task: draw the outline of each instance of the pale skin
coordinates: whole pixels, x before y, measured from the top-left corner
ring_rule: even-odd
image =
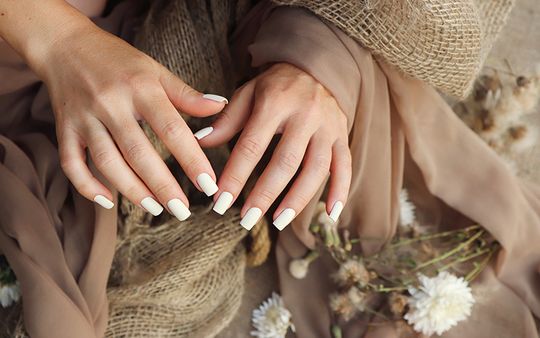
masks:
[[[286,209],[293,209],[295,215],[302,211],[331,172],[327,208],[330,214],[336,202],[346,203],[351,176],[350,152],[348,146],[346,117],[331,94],[310,75],[289,64],[276,64],[237,90],[226,110],[224,101],[206,98],[151,58],[120,39],[101,30],[76,9],[63,1],[0,0],[0,36],[14,48],[48,87],[55,114],[60,157],[63,170],[80,194],[93,201],[100,195],[112,202],[114,196],[108,187],[93,175],[87,164],[87,152],[98,170],[116,189],[135,204],[145,206],[141,201],[150,197],[180,218],[172,208],[171,200],[179,200],[187,208],[190,202],[139,126],[138,120],[145,120],[168,148],[197,188],[205,190],[196,179],[205,172],[219,186],[214,201],[226,190],[234,200],[239,196],[247,180],[275,134],[283,134],[268,165],[247,198],[242,209],[242,217],[252,208],[258,208],[265,214],[301,166],[301,171],[275,212],[274,220]],[[201,148],[223,144],[240,132],[240,137],[219,181]],[[178,113],[178,109],[193,117],[204,117],[220,113],[210,134],[198,140]]]

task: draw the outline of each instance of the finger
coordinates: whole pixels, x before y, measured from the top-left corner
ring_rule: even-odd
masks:
[[[93,176],[86,163],[86,155],[83,143],[78,134],[72,128],[66,128],[58,135],[62,135],[59,141],[59,152],[62,169],[68,178],[79,193],[86,198],[95,202],[106,209],[110,209],[114,207],[113,196],[109,189]]]
[[[96,167],[119,191],[136,205],[140,205],[146,210],[156,216],[164,210],[155,199],[150,191],[128,165],[120,153],[111,137],[103,125],[97,120],[87,132],[88,146],[91,156]]]
[[[188,177],[200,190],[205,192],[209,197],[217,192],[216,177],[211,165],[191,131],[190,129],[171,103],[166,99],[165,95],[158,96],[141,98],[140,102],[136,102],[136,106],[157,135],[165,144],[179,163]],[[148,158],[142,163],[138,164],[142,170],[152,170],[155,164],[151,163],[148,169]],[[166,184],[165,175],[159,179],[158,184]],[[148,175],[155,176],[156,173],[148,173]],[[159,161],[164,165],[163,161]]]
[[[302,169],[300,173],[280,204],[274,214],[274,225],[281,231],[293,220],[294,216],[300,213],[312,199],[326,180],[329,173],[332,156],[332,151],[331,146],[324,138],[317,135],[313,137],[309,145],[304,161]],[[290,215],[294,215],[292,219]]]
[[[266,107],[257,107],[257,103],[254,108],[254,112],[249,119],[226,164],[218,183],[219,189],[216,200],[216,206],[227,206],[218,208],[218,213],[223,213],[232,203],[237,198],[257,164],[260,160],[271,141],[280,123],[280,118],[275,114],[258,114]],[[260,209],[256,209],[246,212],[251,216],[244,220],[241,224],[250,229],[258,220],[262,214]],[[229,204],[222,200],[230,201],[230,194],[233,197]]]
[[[251,82],[238,90],[232,98],[231,102],[212,124],[212,126],[204,128],[195,133],[195,137],[199,140],[199,144],[204,147],[212,147],[221,145],[227,142],[245,126],[252,110],[253,95],[255,86],[255,82]]]
[[[129,165],[161,203],[169,208],[169,211],[182,220],[188,217],[189,213],[187,208],[189,204],[188,200],[174,177],[164,162],[157,153],[137,122],[130,116],[129,116],[110,126],[110,131],[124,157]]]
[[[215,114],[223,110],[228,101],[225,97],[213,94],[203,94],[193,89],[176,76],[166,69],[164,67],[161,77],[161,83],[169,99],[176,108],[187,114],[192,116],[203,117]]]
[[[330,183],[326,205],[329,216],[334,222],[337,222],[347,200],[351,183],[352,171],[352,163],[350,150],[346,141],[338,140],[333,146],[332,153],[332,157]]]
[[[243,208],[244,212],[252,208],[257,208],[264,214],[287,185],[296,173],[303,159],[312,131],[307,128],[303,129],[292,125],[290,127],[286,126],[283,136],[275,150],[268,165],[250,193]],[[274,225],[279,228],[284,228],[295,216],[296,213],[294,209],[283,210],[283,215],[275,219]]]

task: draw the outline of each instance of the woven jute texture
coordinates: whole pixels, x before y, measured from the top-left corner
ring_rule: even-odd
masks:
[[[470,90],[477,74],[515,1],[511,0],[328,0],[272,0],[275,4],[297,6],[309,9],[317,15],[329,21],[344,31],[374,53],[410,76],[424,80],[445,93],[460,98],[465,97]]]

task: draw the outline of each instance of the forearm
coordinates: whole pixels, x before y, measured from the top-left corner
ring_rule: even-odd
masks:
[[[0,0],[0,37],[7,41],[7,43],[23,57],[31,68],[40,76],[44,72],[43,67],[56,43],[71,35],[75,35],[79,32],[94,26],[88,18],[63,0]]]

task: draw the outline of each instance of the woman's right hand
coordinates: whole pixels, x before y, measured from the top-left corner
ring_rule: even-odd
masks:
[[[61,164],[67,176],[81,194],[107,208],[113,207],[113,196],[110,190],[93,175],[87,164],[86,153],[87,148],[96,167],[110,183],[135,204],[140,205],[154,215],[161,213],[163,204],[176,216],[182,220],[189,216],[188,200],[179,185],[138,124],[138,119],[145,120],[169,149],[192,182],[209,196],[217,191],[215,173],[193,134],[178,112],[200,117],[215,114],[223,109],[227,99],[217,96],[205,96],[191,88],[157,62],[120,39],[100,29],[87,20],[80,20],[81,24],[72,25],[69,30],[64,29],[53,39],[36,42],[32,46],[37,53],[25,56],[32,68],[47,85],[55,114]],[[5,34],[13,41],[17,42],[13,35]]]

